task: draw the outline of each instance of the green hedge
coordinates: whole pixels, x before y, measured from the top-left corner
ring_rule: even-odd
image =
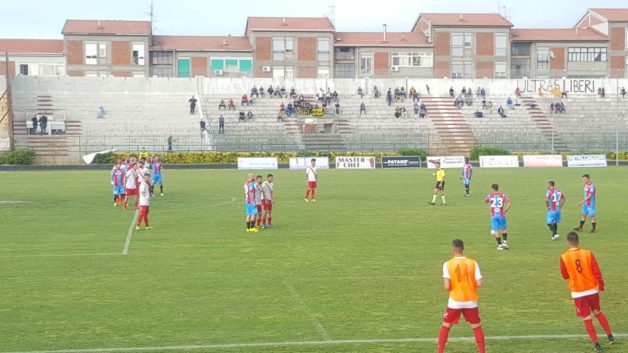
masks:
[[[427,153],[426,151],[422,149],[408,148],[401,148],[403,149],[399,149],[398,154],[401,156],[420,156],[422,160],[426,160],[427,158]]]
[[[19,149],[9,152],[0,154],[0,165],[32,165],[35,159],[35,151],[28,149]]]
[[[469,158],[475,161],[479,160],[480,155],[481,156],[485,156],[504,155],[511,155],[511,152],[502,148],[492,147],[476,147],[471,150]]]

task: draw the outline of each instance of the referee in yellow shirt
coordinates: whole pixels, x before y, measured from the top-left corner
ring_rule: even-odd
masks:
[[[436,167],[435,178],[436,176],[436,183],[433,194],[432,201],[427,203],[435,206],[437,197],[440,196],[442,201],[442,205],[445,206],[446,204],[446,199],[444,190],[445,186],[445,179],[446,175],[444,169],[441,168],[441,164],[438,161],[434,163]]]

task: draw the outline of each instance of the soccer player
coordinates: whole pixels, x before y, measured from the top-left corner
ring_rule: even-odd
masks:
[[[254,195],[255,197],[255,205],[257,212],[255,223],[255,227],[257,230],[261,230],[261,226],[263,211],[262,205],[263,201],[264,194],[262,188],[262,184],[263,178],[261,175],[257,175],[255,179],[254,189],[255,191]]]
[[[551,240],[554,241],[560,237],[558,233],[558,225],[561,221],[561,211],[566,199],[565,195],[561,191],[555,187],[555,181],[548,181],[548,190],[546,193],[546,202],[547,212],[546,221],[547,225],[552,233]]]
[[[151,195],[154,195],[154,188],[156,184],[159,184],[160,188],[160,193],[162,197],[164,196],[163,189],[163,182],[162,173],[164,169],[162,164],[159,160],[159,159],[158,155],[153,158],[152,167],[152,172]]]
[[[498,244],[497,250],[501,251],[509,249],[507,239],[508,239],[507,228],[506,213],[511,209],[511,203],[508,197],[504,193],[500,192],[498,184],[492,184],[491,189],[491,193],[486,196],[484,203],[486,204],[490,204],[491,226],[491,233],[495,238]]]
[[[115,165],[112,170],[111,177],[111,183],[113,187],[114,207],[123,204],[123,198],[125,194],[124,184],[123,181],[125,173],[121,166],[121,162],[119,160]]]
[[[144,229],[147,230],[151,230],[152,228],[149,224],[148,216],[150,209],[150,174],[145,174],[140,184],[139,191],[139,208],[140,212],[135,229],[140,231],[140,226],[143,220],[145,226]]]
[[[316,203],[315,195],[317,187],[317,182],[318,176],[316,166],[316,159],[312,158],[310,162],[310,165],[306,167],[307,187],[305,197],[305,202],[309,202],[308,198],[311,194],[311,201]]]
[[[582,214],[579,226],[573,229],[580,232],[581,232],[586,221],[587,216],[591,217],[591,224],[592,228],[590,232],[595,234],[596,230],[597,213],[596,210],[596,189],[595,185],[591,182],[589,174],[585,174],[581,177],[584,184],[584,199],[578,203],[578,206],[582,206]]]
[[[606,317],[602,312],[600,306],[599,292],[604,290],[604,283],[601,271],[595,257],[591,251],[579,248],[579,238],[578,234],[574,232],[570,232],[567,237],[567,241],[569,249],[561,255],[560,262],[561,275],[565,279],[569,281],[569,288],[576,307],[577,316],[583,319],[586,330],[591,340],[594,344],[596,352],[602,352],[602,348],[599,342],[597,334],[592,319],[592,314],[595,316],[606,333],[609,343],[613,344],[615,340],[608,321]]]
[[[257,214],[257,209],[255,205],[255,186],[254,188],[255,180],[255,175],[251,173],[248,177],[244,185],[245,205],[247,232],[259,232],[259,230],[255,228],[255,222]]]
[[[435,175],[436,179],[436,185],[434,189],[433,194],[432,201],[427,203],[431,205],[436,205],[436,200],[438,196],[441,196],[442,205],[446,207],[446,201],[444,189],[445,187],[445,179],[446,175],[444,169],[441,168],[441,163],[437,161],[434,163],[436,167],[436,172],[432,175]]]
[[[131,196],[135,196],[134,205],[137,210],[138,206],[138,184],[137,184],[139,177],[138,168],[138,164],[133,164],[130,169],[126,173],[124,178],[124,182],[126,193],[124,204],[124,211],[128,210],[128,201]]]
[[[263,196],[263,207],[262,228],[272,228],[272,212],[273,206],[275,202],[274,193],[274,178],[272,174],[267,174],[267,180],[262,184]]]
[[[461,315],[470,323],[473,330],[477,346],[480,353],[485,353],[485,338],[480,319],[478,307],[478,302],[479,298],[477,289],[483,285],[483,279],[479,266],[475,260],[469,259],[464,256],[464,244],[462,240],[457,239],[452,241],[452,248],[453,258],[446,262],[443,266],[444,287],[449,293],[449,299],[438,339],[438,353],[443,353],[448,339],[449,332],[452,326],[458,324]]]
[[[469,197],[470,195],[470,185],[473,172],[473,168],[471,163],[470,162],[468,157],[465,157],[465,163],[463,167],[461,179],[463,182],[465,189],[465,197]]]

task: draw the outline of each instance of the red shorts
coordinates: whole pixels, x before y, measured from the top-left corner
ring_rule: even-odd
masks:
[[[127,187],[126,191],[126,195],[127,197],[130,196],[138,196],[139,194],[138,189],[128,189]]]
[[[481,322],[479,314],[479,308],[457,309],[453,309],[448,307],[444,316],[443,321],[446,323],[454,325],[458,323],[461,315],[464,316],[465,320],[471,324],[478,324]]]
[[[263,200],[262,203],[263,209],[267,211],[272,211],[273,205],[273,204],[272,200]]]
[[[315,181],[308,181],[307,186],[308,188],[313,189],[317,188],[317,182]]]
[[[577,316],[581,318],[585,318],[591,315],[592,311],[600,311],[600,304],[599,293],[594,294],[578,298],[574,298],[574,303],[576,307]]]
[[[256,208],[259,216],[261,216],[262,212],[262,205],[260,204],[261,205],[256,205]]]

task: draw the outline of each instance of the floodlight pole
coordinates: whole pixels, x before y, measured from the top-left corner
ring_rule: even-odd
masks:
[[[617,75],[616,82],[616,115],[615,140],[615,152],[616,156],[615,160],[616,166],[619,166],[619,125],[620,125],[619,121],[620,117],[619,108],[619,75]]]

